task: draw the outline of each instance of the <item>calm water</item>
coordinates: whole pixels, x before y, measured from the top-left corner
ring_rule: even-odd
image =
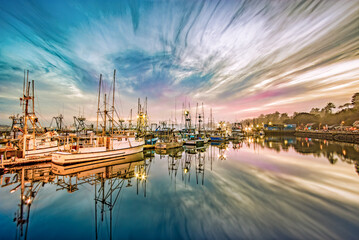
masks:
[[[305,139],[281,138],[249,139],[242,142],[208,146],[202,149],[192,149],[163,152],[150,151],[110,162],[64,167],[49,164],[16,168],[1,176],[0,203],[0,239],[26,238],[33,239],[111,239],[166,239],[359,239],[359,146],[355,145]]]

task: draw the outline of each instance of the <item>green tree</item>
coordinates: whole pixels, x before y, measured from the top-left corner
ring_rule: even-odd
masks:
[[[310,114],[319,115],[320,113],[320,109],[318,108],[312,108],[310,112]]]
[[[330,101],[321,111],[325,113],[326,114],[331,114],[333,109],[337,107],[332,103]]]
[[[280,122],[283,123],[289,119],[289,117],[287,113],[282,113],[280,116]]]
[[[299,113],[293,118],[294,122],[298,124],[298,125],[302,124],[315,123],[319,123],[319,117],[315,115],[308,113],[302,112],[304,113]]]
[[[344,110],[350,108],[351,105],[352,107],[352,103],[345,103],[345,104],[338,107],[339,109],[343,109]]]

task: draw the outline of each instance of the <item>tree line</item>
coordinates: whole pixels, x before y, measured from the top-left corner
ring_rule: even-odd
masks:
[[[256,118],[243,120],[242,123],[245,126],[267,124],[297,124],[297,126],[313,123],[314,128],[321,128],[325,126],[342,125],[348,126],[352,126],[354,122],[359,120],[359,93],[355,93],[351,98],[351,102],[341,105],[337,107],[330,101],[325,107],[321,108],[313,108],[308,112],[294,112],[292,116],[289,116],[288,113],[279,113],[277,110],[275,113],[265,114],[267,115],[262,114]]]

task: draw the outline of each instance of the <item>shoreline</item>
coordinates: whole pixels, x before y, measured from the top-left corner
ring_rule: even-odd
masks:
[[[342,132],[338,131],[321,132],[307,131],[296,131],[293,136],[300,137],[306,137],[319,139],[330,140],[334,141],[352,143],[359,144],[359,133]]]

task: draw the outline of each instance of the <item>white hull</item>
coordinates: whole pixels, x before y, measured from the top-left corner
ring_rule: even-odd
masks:
[[[111,150],[103,150],[95,152],[72,153],[64,152],[56,152],[52,154],[52,162],[56,164],[63,165],[78,163],[90,161],[109,159],[112,159],[127,155],[133,154],[135,153],[142,152],[144,144],[127,148]]]
[[[190,145],[199,146],[204,144],[205,143],[204,140],[187,140],[185,143],[185,145]]]
[[[64,146],[59,146],[61,147],[55,146],[51,147],[49,147],[37,149],[29,150],[26,151],[25,156],[26,158],[31,157],[36,157],[49,156],[54,152],[64,150]]]

